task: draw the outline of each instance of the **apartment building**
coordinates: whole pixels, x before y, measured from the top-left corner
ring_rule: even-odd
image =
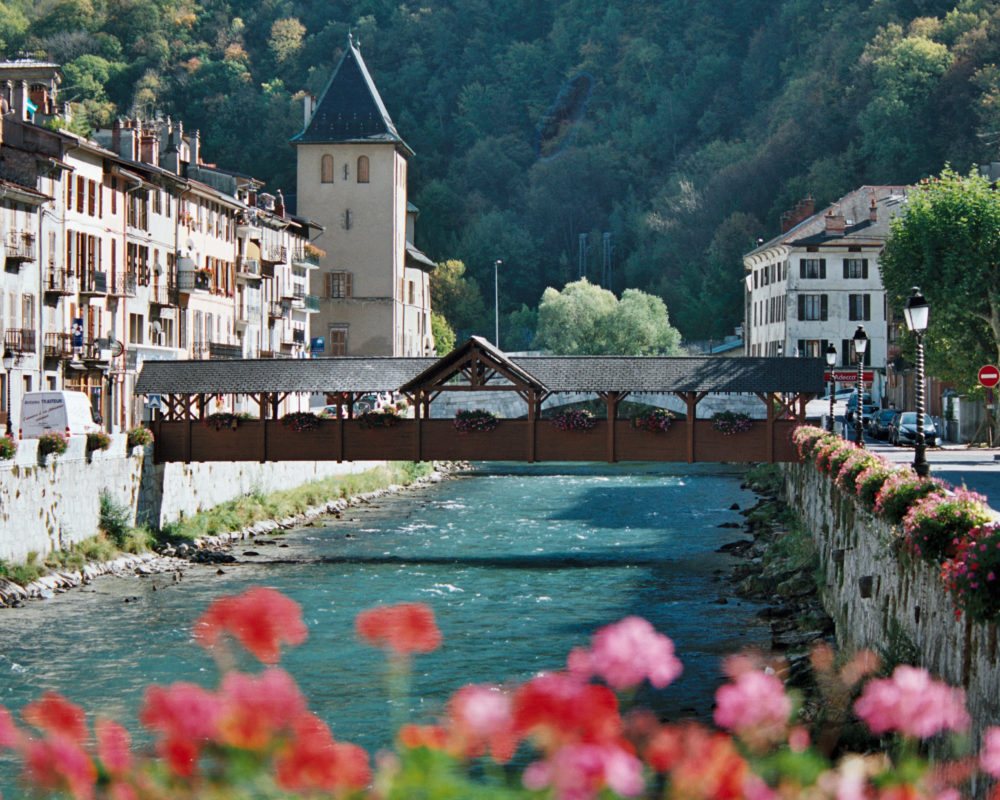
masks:
[[[870,339],[864,357],[865,372],[870,375],[874,393],[881,396],[884,384],[888,347],[888,311],[879,269],[879,258],[889,232],[889,222],[900,210],[908,187],[900,186],[862,186],[816,214],[812,199],[806,199],[783,216],[781,234],[744,255],[745,280],[745,354],[753,356],[824,357],[829,342],[837,349],[838,375],[858,369],[852,338],[860,324]]]
[[[306,247],[319,226],[286,213],[281,195],[262,194],[259,180],[203,163],[197,131],[186,135],[181,124],[168,119],[122,120],[90,141],[70,133],[45,129],[39,124],[57,113],[58,65],[33,62],[0,63],[0,132],[0,224],[5,268],[0,277],[0,333],[11,368],[0,376],[0,409],[17,423],[22,393],[42,388],[71,388],[86,392],[109,430],[123,430],[149,414],[133,399],[132,386],[144,360],[159,358],[305,357],[309,353],[310,321],[319,304],[308,292],[309,275],[318,265]]]

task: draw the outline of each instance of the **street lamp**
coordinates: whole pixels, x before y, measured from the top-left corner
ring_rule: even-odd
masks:
[[[869,340],[863,326],[859,325],[853,337],[853,341],[858,364],[857,383],[857,402],[855,410],[855,420],[856,442],[859,448],[864,448],[863,431],[863,376],[864,356]]]
[[[11,396],[12,369],[18,360],[17,356],[11,349],[5,349],[3,353],[2,360],[3,365],[6,375],[6,407],[7,411],[5,432],[5,436],[12,437],[12,419]]]
[[[498,288],[498,271],[499,267],[503,262],[498,258],[494,263],[495,291],[495,345],[499,350],[499,311]]]
[[[825,359],[830,371],[829,392],[829,402],[830,408],[827,426],[828,431],[833,432],[834,428],[834,400],[835,384],[833,372],[837,361],[837,351],[832,342],[829,342],[825,350]]]
[[[905,320],[908,328],[916,336],[917,350],[916,417],[917,434],[913,467],[915,473],[921,477],[929,476],[929,465],[926,460],[925,450],[924,415],[924,364],[923,333],[928,328],[929,312],[929,304],[921,293],[919,287],[913,287],[904,309]]]

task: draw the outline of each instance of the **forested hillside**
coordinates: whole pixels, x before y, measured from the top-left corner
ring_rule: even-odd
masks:
[[[302,128],[301,90],[320,94],[352,30],[399,130],[418,155],[411,163],[411,198],[421,209],[417,243],[434,259],[461,258],[487,298],[492,296],[493,260],[502,258],[501,300],[506,311],[537,304],[545,287],[576,279],[578,234],[590,233],[589,278],[601,281],[602,232],[613,232],[615,292],[634,286],[663,296],[673,321],[687,337],[723,336],[742,320],[740,254],[777,232],[781,212],[809,193],[820,206],[863,183],[906,183],[940,170],[946,161],[963,173],[975,162],[995,158],[1000,136],[1000,2],[943,0],[437,0],[404,5],[388,0],[9,0],[0,6],[0,43],[7,58],[29,50],[65,64],[64,97],[81,103],[77,125],[106,126],[115,114],[165,112],[202,131],[204,158],[262,177],[272,189],[294,192],[294,153],[287,140]]]

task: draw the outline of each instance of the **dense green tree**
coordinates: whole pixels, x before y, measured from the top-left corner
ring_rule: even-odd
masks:
[[[928,370],[942,379],[954,381],[963,391],[976,385],[976,368],[985,363],[1000,363],[1000,197],[987,180],[974,173],[964,177],[947,168],[939,177],[924,182],[908,195],[905,214],[892,221],[892,233],[880,262],[889,301],[900,312],[913,285],[919,285],[931,306],[930,323],[925,339]]]
[[[442,315],[453,328],[468,333],[479,331],[486,315],[486,310],[477,284],[466,277],[466,266],[462,261],[452,259],[439,263],[430,280],[431,299],[434,310]]]
[[[537,345],[545,350],[564,355],[672,355],[679,351],[680,333],[670,325],[665,304],[659,298],[635,289],[626,290],[620,301],[610,292],[582,279],[566,285],[561,292],[551,287],[545,289],[538,311]]]
[[[432,311],[431,316],[431,327],[432,333],[435,343],[435,353],[439,356],[443,356],[450,352],[454,349],[456,338],[455,333],[444,316],[436,311]]]

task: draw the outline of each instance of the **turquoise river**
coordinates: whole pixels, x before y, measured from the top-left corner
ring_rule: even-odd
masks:
[[[375,750],[390,739],[382,656],[356,642],[352,622],[358,611],[375,604],[422,600],[432,606],[445,639],[439,651],[415,659],[410,718],[432,721],[450,692],[466,681],[503,683],[564,666],[566,654],[602,625],[632,614],[643,615],[673,640],[686,670],[676,683],[646,700],[666,715],[708,716],[723,654],[768,641],[768,628],[756,615],[760,606],[734,598],[726,576],[733,562],[716,548],[743,535],[739,529],[719,525],[744,519],[731,506],[749,507],[756,499],[740,486],[742,470],[718,465],[494,465],[428,487],[391,496],[275,540],[276,544],[241,543],[235,549],[241,564],[191,567],[178,582],[170,575],[128,579],[103,578],[89,586],[17,609],[0,609],[0,703],[14,710],[49,689],[60,691],[90,711],[120,719],[133,728],[144,685],[185,680],[213,686],[217,678],[215,664],[190,638],[191,623],[213,598],[259,583],[275,587],[300,602],[310,632],[307,643],[287,653],[282,663],[299,681],[315,710],[330,723],[336,736]],[[0,767],[0,790],[12,797],[10,765]]]

